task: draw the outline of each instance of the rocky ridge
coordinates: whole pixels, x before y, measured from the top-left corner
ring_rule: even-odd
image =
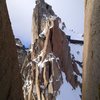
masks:
[[[33,26],[33,40],[31,46],[31,48],[26,58],[22,67],[21,74],[22,72],[24,84],[23,87],[24,96],[25,100],[56,100],[56,96],[59,94],[59,90],[63,82],[62,72],[64,73],[66,77],[66,81],[70,83],[73,88],[74,89],[78,87],[78,86],[81,87],[81,83],[77,80],[77,75],[81,76],[81,74],[79,71],[75,62],[71,57],[69,43],[64,32],[59,28],[59,24],[61,21],[61,19],[55,14],[50,5],[44,2],[44,0],[36,0],[36,5],[34,9],[33,16],[33,22],[32,20]]]

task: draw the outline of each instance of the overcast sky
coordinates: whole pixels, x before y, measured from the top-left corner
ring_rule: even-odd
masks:
[[[31,33],[32,27],[32,15],[33,9],[35,6],[35,0],[7,0],[7,3],[10,17],[12,25],[13,31],[15,35],[15,37],[19,37],[26,46],[28,46],[30,44],[31,40],[31,36],[32,32]],[[62,20],[63,21],[64,21],[68,29],[72,29],[77,33],[83,33],[83,24],[84,20],[83,22],[84,17],[83,15],[84,7],[83,9],[84,5],[84,1],[83,3],[84,0],[44,0],[51,5],[52,5],[52,7],[54,11]]]

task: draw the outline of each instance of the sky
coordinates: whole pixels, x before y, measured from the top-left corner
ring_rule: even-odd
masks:
[[[20,38],[26,47],[28,47],[31,42],[32,38],[32,17],[33,9],[35,6],[35,0],[7,0],[7,4],[9,13],[12,26],[13,31],[16,38]],[[83,33],[84,25],[84,0],[45,0],[48,4],[52,5],[52,7],[54,11],[56,14],[57,15],[65,22],[66,26],[68,29],[72,29],[77,33]]]

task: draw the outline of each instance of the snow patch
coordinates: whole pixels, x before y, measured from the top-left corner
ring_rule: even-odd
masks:
[[[60,88],[59,92],[60,92],[58,96],[57,94],[57,100],[67,100],[65,99],[72,100],[81,100],[79,95],[81,94],[80,88],[79,87],[74,90],[72,88],[70,84],[68,83],[67,83],[65,74],[62,72],[63,82],[62,86]]]
[[[21,47],[23,47],[23,45],[18,43],[16,43],[16,46]]]
[[[43,68],[45,63],[49,61],[53,61],[55,59],[58,65],[59,68],[59,66],[58,62],[59,58],[57,57],[52,53],[47,54],[46,58],[42,61],[43,52],[41,52],[39,56],[38,54],[38,57],[32,60],[32,61],[36,63],[40,70],[40,74],[42,72],[42,68]]]
[[[83,34],[81,33],[77,33],[72,29],[70,29],[66,28],[65,24],[62,23],[65,23],[60,21],[59,23],[59,27],[65,34],[70,36],[72,40],[82,40],[83,42]]]

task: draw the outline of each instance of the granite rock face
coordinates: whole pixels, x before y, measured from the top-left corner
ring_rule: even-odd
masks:
[[[98,0],[85,0],[85,23],[84,27],[85,25],[84,34],[84,49],[83,70],[83,88],[82,86],[83,90],[82,93],[83,95],[82,100],[100,100],[100,1]]]
[[[60,87],[63,83],[62,72],[64,72],[66,77],[66,81],[69,82],[74,89],[78,86],[79,86],[82,84],[77,80],[77,75],[81,75],[80,74],[80,73],[74,60],[75,59],[71,59],[69,43],[64,32],[59,28],[59,23],[61,19],[58,17],[56,15],[49,4],[45,3],[44,0],[37,0],[36,3],[33,14],[33,22],[32,20],[33,26],[33,40],[32,42],[30,51],[27,57],[26,56],[26,61],[25,61],[21,71],[23,75],[24,83],[23,87],[24,95],[25,100],[56,100],[56,97],[59,93],[59,89]],[[74,73],[74,72],[78,74],[76,75]]]
[[[0,0],[0,100],[23,100],[22,85],[21,77],[17,58],[17,54],[16,50],[15,41],[12,30],[11,25],[11,24],[8,13],[6,4],[6,0]]]

